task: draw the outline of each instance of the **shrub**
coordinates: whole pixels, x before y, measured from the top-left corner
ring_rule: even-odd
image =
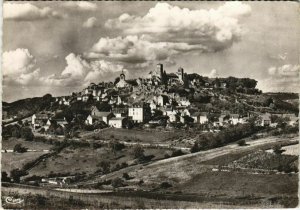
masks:
[[[21,127],[21,131],[20,134],[21,132],[21,137],[25,139],[27,141],[32,141],[34,137],[33,133],[32,132],[31,128],[27,127],[23,127],[22,129]]]
[[[236,143],[240,146],[245,146],[246,145],[246,141],[242,139],[243,140],[240,140]]]
[[[123,176],[122,177],[127,180],[131,179],[130,178],[130,175],[129,177],[128,173],[123,173]]]
[[[11,176],[14,182],[19,183],[20,181],[20,177],[26,175],[27,175],[26,171],[25,171],[18,169],[13,169],[10,174],[11,174]]]
[[[171,156],[174,157],[183,155],[185,154],[181,151],[183,150],[178,149],[180,150],[176,150],[172,152]]]
[[[14,147],[13,151],[18,153],[22,153],[27,152],[27,148],[23,147],[22,144],[16,144]]]
[[[162,182],[160,185],[161,188],[169,188],[173,186],[169,183],[167,182]]]
[[[124,186],[123,180],[120,178],[115,178],[114,180],[113,178],[111,185],[115,188],[116,188]]]
[[[201,148],[200,148],[198,143],[196,141],[191,149],[190,148],[191,153],[194,153],[200,151]]]
[[[110,171],[110,163],[107,161],[102,161],[98,164],[96,165],[100,167],[101,167],[103,173],[106,174],[104,173],[109,173]]]
[[[144,157],[144,150],[141,145],[137,144],[138,145],[135,145],[133,149],[133,153],[134,157],[140,159]]]
[[[272,149],[275,154],[281,154],[283,151],[281,145],[275,145]]]

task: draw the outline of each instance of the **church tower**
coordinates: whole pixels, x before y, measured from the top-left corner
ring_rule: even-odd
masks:
[[[184,79],[184,69],[181,67],[180,67],[177,72],[178,77],[180,81],[183,81]]]

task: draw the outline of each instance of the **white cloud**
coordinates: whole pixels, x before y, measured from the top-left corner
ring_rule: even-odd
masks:
[[[84,1],[79,1],[75,2],[70,1],[65,3],[64,2],[64,6],[68,8],[80,10],[85,11],[93,11],[97,10],[97,5],[95,3]]]
[[[97,26],[97,18],[93,17],[88,18],[83,24],[83,27],[88,28],[92,28],[96,26]]]
[[[211,78],[216,78],[217,76],[217,70],[216,69],[212,69],[209,75],[207,75]]]
[[[285,64],[285,65],[277,67],[272,67],[268,69],[268,71],[269,77],[264,80],[258,82],[258,88],[269,91],[290,92],[299,92],[300,90],[300,80],[299,76],[300,72],[300,65]]]
[[[67,16],[63,15],[54,10],[49,7],[40,8],[30,3],[12,3],[8,2],[3,4],[3,15],[4,19],[19,20],[25,21],[38,20],[54,17],[55,18],[62,18]]]
[[[3,70],[3,74],[4,76],[11,75],[17,75],[23,73],[27,73],[31,71],[34,67],[36,63],[36,62],[35,58],[31,55],[28,49],[19,48],[13,51],[4,52],[2,57],[3,61],[2,60]]]
[[[172,55],[177,54],[180,52],[185,52],[194,50],[203,51],[207,50],[204,46],[200,45],[190,45],[186,43],[159,42],[151,42],[144,37],[133,36],[129,35],[131,36],[111,38],[108,37],[104,38],[100,38],[98,42],[94,44],[90,51],[87,53],[87,57],[92,58],[107,58],[119,61],[130,63],[141,63],[151,61],[167,60]]]
[[[28,49],[25,49],[19,48],[13,51],[4,52],[2,57],[3,81],[4,85],[9,85],[7,84],[16,85],[35,85],[38,83],[39,75],[40,70],[36,68],[36,62],[35,58],[31,55]]]
[[[63,71],[58,75],[53,74],[49,76],[40,78],[44,83],[50,86],[67,86],[69,87],[84,86],[92,82],[96,82],[103,81],[109,74],[113,74],[117,72],[122,72],[120,71],[125,70],[123,66],[106,61],[102,60],[97,60],[89,62],[81,57],[80,55],[76,55],[72,53],[65,57],[67,65]]]
[[[120,29],[126,34],[148,34],[152,41],[185,42],[191,44],[200,44],[205,47],[208,51],[216,51],[225,49],[229,47],[240,38],[244,31],[239,23],[239,18],[251,14],[251,8],[249,5],[239,2],[228,2],[217,9],[203,10],[191,10],[187,8],[182,8],[165,3],[157,3],[155,7],[151,8],[145,16],[136,16],[127,14],[123,14],[118,18],[108,20],[105,24],[106,27],[113,29]]]

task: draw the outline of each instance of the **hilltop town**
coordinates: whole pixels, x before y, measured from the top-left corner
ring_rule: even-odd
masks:
[[[189,74],[185,73],[183,68],[179,68],[176,73],[167,73],[162,64],[157,64],[156,68],[152,71],[144,78],[127,80],[126,76],[123,72],[116,78],[114,82],[99,82],[98,84],[92,83],[80,92],[75,92],[68,96],[50,98],[49,104],[44,107],[45,109],[35,113],[27,113],[25,115],[32,114],[31,125],[34,130],[41,129],[46,132],[54,122],[63,129],[68,124],[72,122],[77,122],[90,128],[91,130],[93,125],[96,130],[100,125],[117,128],[127,128],[135,126],[139,126],[154,127],[158,126],[169,127],[180,127],[195,124],[207,125],[207,129],[223,127],[230,125],[242,124],[248,122],[250,117],[256,117],[256,123],[265,126],[276,126],[276,123],[270,121],[272,116],[276,116],[286,118],[291,125],[296,123],[298,110],[297,107],[275,97],[263,95],[261,91],[256,88],[257,81],[247,78],[238,79],[233,77],[223,78],[210,78],[201,76],[197,74]],[[3,119],[8,118],[9,111],[6,110],[4,105]]]
[[[281,196],[278,201],[287,206],[294,206],[298,199],[293,195],[285,195],[282,190],[286,186],[285,179],[278,180],[278,176],[287,177],[294,184],[298,170],[297,157],[294,153],[283,154],[286,148],[298,146],[298,95],[291,93],[264,93],[256,88],[257,81],[249,78],[210,78],[193,73],[188,75],[181,66],[174,74],[165,70],[163,64],[158,64],[145,78],[127,79],[124,71],[112,82],[92,83],[81,91],[66,96],[54,97],[49,94],[42,97],[21,100],[11,103],[3,103],[2,180],[8,187],[16,183],[34,186],[42,192],[47,189],[84,193],[99,192],[108,192],[121,197],[124,191],[135,197],[134,191],[151,193],[143,195],[149,208],[147,196],[161,196],[166,193],[177,199],[194,192],[189,199],[197,201],[203,198],[210,199],[213,195],[215,203],[228,199],[241,202],[233,193],[240,192],[241,185],[234,185],[237,179],[247,182],[254,173],[261,174],[259,178],[251,181],[245,194],[253,197],[264,195],[255,201],[260,203],[273,198],[265,190],[270,182],[277,182],[278,187],[271,192]],[[231,194],[224,198],[225,186],[222,180],[233,185]],[[209,191],[212,195],[201,195],[198,191]],[[249,186],[264,185],[258,193],[257,189]],[[290,193],[296,190],[296,184],[289,187]],[[219,188],[215,189],[214,179],[218,179]],[[196,178],[202,175],[201,182]],[[263,181],[267,175],[269,181]],[[235,177],[230,181],[229,177]]]

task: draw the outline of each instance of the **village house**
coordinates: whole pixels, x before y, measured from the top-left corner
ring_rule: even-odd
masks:
[[[166,105],[168,102],[168,97],[165,95],[161,95],[157,97],[157,105],[162,106]]]
[[[51,118],[46,114],[34,114],[32,117],[31,124],[32,122],[32,126],[34,130],[40,128],[45,125],[46,125],[47,121]]]
[[[108,123],[109,126],[111,127],[118,128],[122,128],[124,124],[125,117],[114,117],[110,119]]]
[[[137,104],[133,104],[130,108],[129,106],[128,115],[134,122],[138,122],[139,123],[147,121],[151,115],[151,111],[150,107],[143,103],[135,103]]]
[[[267,113],[264,114],[259,117],[261,118],[260,125],[263,126],[269,126],[271,123],[271,114]]]
[[[92,125],[93,124],[96,122],[98,122],[102,121],[106,123],[107,125],[109,121],[114,115],[110,112],[100,112],[96,115],[89,115],[86,120],[86,124]]]

